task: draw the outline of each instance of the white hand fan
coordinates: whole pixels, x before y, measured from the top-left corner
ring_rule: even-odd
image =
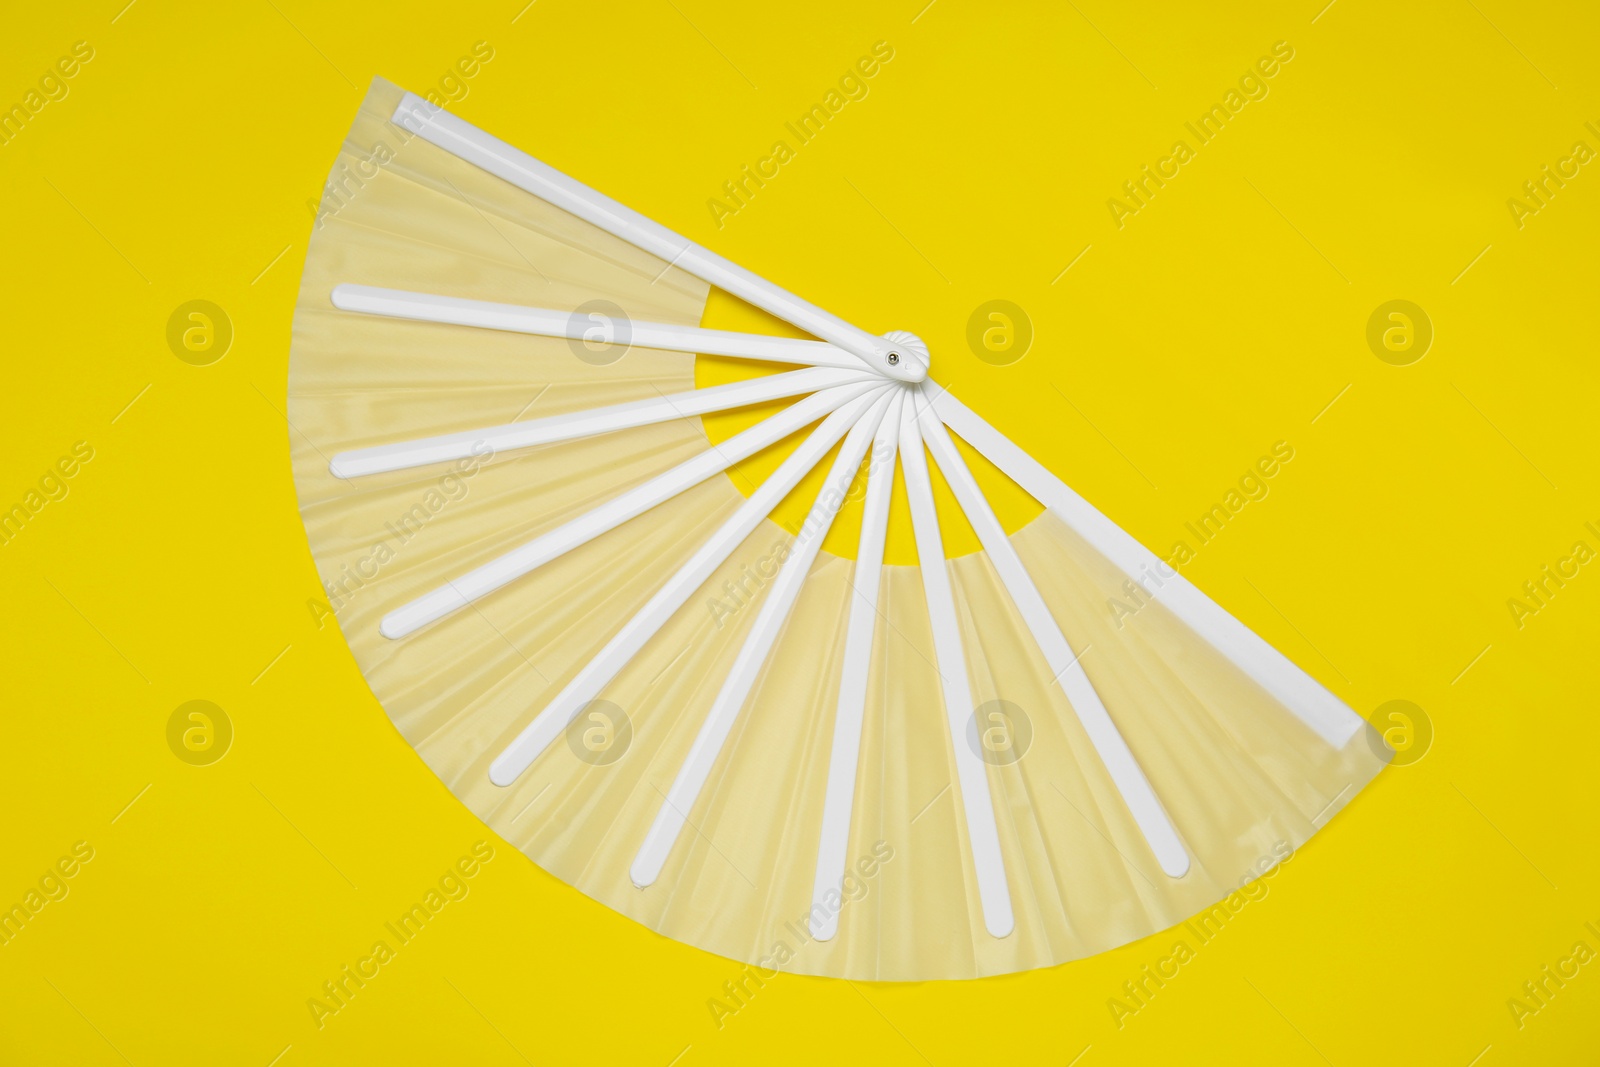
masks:
[[[930,353],[913,334],[870,335],[698,246],[409,93],[375,82],[326,189],[296,311],[289,391],[295,476],[311,547],[338,620],[374,692],[409,742],[469,808],[537,863],[594,898],[664,934],[763,968],[887,981],[969,977],[1055,964],[1149,935],[1225,898],[1313,834],[1383,766],[1347,706],[1159,560],[929,377]],[[1047,509],[1024,529],[1006,535],[952,437],[962,439]],[[698,329],[709,283],[818,337],[811,341]],[[947,561],[932,492],[930,454],[984,549]],[[865,466],[864,517],[854,560],[821,551],[823,537]],[[896,467],[902,472],[920,567],[883,564]],[[745,382],[694,389],[695,352],[788,365]],[[697,416],[785,398],[779,413],[713,446]],[[768,517],[814,467],[826,464],[826,482],[797,533]],[[742,494],[722,472],[791,438],[798,442],[768,479]],[[1131,579],[1148,604],[1119,621],[1107,606]]]

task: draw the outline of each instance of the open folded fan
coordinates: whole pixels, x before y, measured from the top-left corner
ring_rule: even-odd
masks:
[[[930,353],[912,333],[872,336],[677,235],[413,95],[377,81],[362,106],[324,195],[295,314],[289,395],[295,478],[310,544],[333,609],[369,683],[400,731],[453,792],[509,843],[582,892],[668,936],[765,968],[866,979],[963,978],[1044,966],[1098,952],[1160,930],[1225,898],[1319,828],[1382,767],[1355,714],[929,377]],[[715,285],[818,338],[803,340],[699,329],[709,285]],[[959,437],[1046,508],[1008,535],[954,441]],[[935,468],[953,492],[983,551],[947,560],[931,485]],[[883,563],[897,468],[910,506],[918,567]],[[696,352],[783,365],[745,381],[695,389]],[[821,551],[841,502],[866,479],[856,558]],[[788,407],[713,445],[698,416],[783,399]],[[803,523],[787,531],[770,514],[819,465],[828,473]],[[746,496],[723,473],[762,450],[790,447],[785,459]],[[1106,607],[1132,581],[1149,604],[1120,622]]]

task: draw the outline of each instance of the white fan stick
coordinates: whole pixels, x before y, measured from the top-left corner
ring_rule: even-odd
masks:
[[[397,108],[392,122],[449,152],[663,260],[861,358],[866,366],[885,376],[908,382],[925,379],[928,370],[917,355],[859,328],[689,240],[408,91]]]
[[[884,396],[852,426],[796,539],[766,595],[755,620],[650,827],[629,871],[634,885],[644,889],[656,881],[693,808],[791,612],[827,532],[844,499],[893,396]]]
[[[600,326],[591,318],[575,312],[500,303],[345,283],[334,287],[330,300],[339,309],[387,317],[498,330],[543,336],[589,341]],[[607,324],[598,340],[644,348],[725,356],[781,363],[846,368],[873,373],[856,355],[827,342],[710,329],[677,324],[631,321]]]
[[[1190,857],[1152,787],[1034,583],[962,457],[934,411],[919,402],[919,424],[926,443],[1049,666],[1163,871],[1172,878],[1182,877],[1189,870]]]
[[[856,788],[866,698],[878,612],[879,594],[904,390],[900,390],[879,427],[873,447],[856,562],[851,578],[852,595],[834,724],[827,782],[825,792],[811,915],[811,933],[818,941],[829,941],[837,934],[847,859],[848,840]]]
[[[890,385],[886,384],[865,394],[856,396],[826,418],[701,547],[568,683],[518,736],[491,763],[489,776],[494,785],[511,785],[584,707],[597,697],[599,693],[770,512],[819,461]]]
[[[388,613],[380,623],[380,631],[385,637],[400,638],[480,598],[792,434],[871,389],[873,381],[833,387],[819,392],[597,507]]]
[[[859,366],[853,369],[809,368],[710,387],[655,396],[576,412],[336,453],[328,468],[336,477],[349,478],[572,440],[820,391],[836,385],[882,380]]]
[[[957,776],[956,786],[961,800],[985,924],[991,936],[1007,937],[1015,926],[998,829],[984,763],[967,742],[967,724],[973,713],[969,681],[946,559],[914,403],[906,402],[902,409],[900,450],[920,570],[930,618],[936,660]]]
[[[942,421],[1145,590],[1155,595],[1167,608],[1335,748],[1342,748],[1364,724],[1341,700],[1161,560],[945,389],[931,400]]]

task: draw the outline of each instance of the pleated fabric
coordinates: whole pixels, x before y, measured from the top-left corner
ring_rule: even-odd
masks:
[[[766,521],[604,690],[603,698],[508,788],[489,783],[488,764],[745,499],[722,474],[400,641],[378,634],[382,615],[708,448],[708,437],[694,417],[595,438],[343,481],[328,473],[329,459],[342,451],[693,389],[694,356],[635,348],[605,367],[581,359],[565,340],[343,313],[330,304],[331,288],[346,282],[561,309],[604,298],[636,321],[699,324],[707,285],[390,124],[401,90],[376,81],[344,143],[309,251],[294,323],[288,394],[294,476],[309,542],[329,603],[366,679],[395,726],[454,794],[501,837],[576,889],[662,934],[760,968],[870,980],[959,979],[1053,965],[1139,939],[1223,902],[1327,823],[1384,764],[1361,733],[1334,750],[1156,601],[1119,622],[1109,608],[1125,577],[1048,510],[1010,538],[1189,850],[1193,865],[1181,879],[1163,874],[984,553],[948,560],[969,673],[976,724],[968,737],[950,739],[918,568],[884,567],[838,936],[812,941],[808,922],[854,561],[821,554],[658,882],[635,888],[627,871],[756,615],[775,560],[795,536]],[[955,781],[952,744],[981,744],[994,701],[1003,701],[1008,742],[986,765],[1017,922],[1001,940],[985,932]]]

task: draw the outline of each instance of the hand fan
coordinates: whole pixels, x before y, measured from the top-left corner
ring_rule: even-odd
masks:
[[[1323,826],[1384,764],[1346,705],[1134,540],[928,375],[937,359],[913,333],[870,334],[704,249],[427,102],[379,80],[363,104],[323,196],[296,310],[289,387],[294,473],[308,538],[333,611],[370,685],[404,737],[465,805],[541,866],[592,897],[664,934],[764,969],[885,980],[976,977],[1053,964],[1130,942],[1223,901]],[[698,327],[710,284],[795,325],[815,341],[709,330]],[[1045,506],[1039,518],[1008,535],[967,460],[975,453]],[[947,483],[983,551],[947,560],[933,479]],[[695,388],[696,353],[774,365],[746,381]],[[905,492],[919,566],[885,564],[893,493]],[[714,444],[699,416],[781,400],[786,407]],[[824,534],[865,480],[855,558],[823,551]],[[791,532],[770,517],[814,468],[827,471],[804,522]],[[737,487],[725,472],[766,449],[789,450],[761,484]],[[1144,606],[1129,619],[1107,609],[1133,587]]]

